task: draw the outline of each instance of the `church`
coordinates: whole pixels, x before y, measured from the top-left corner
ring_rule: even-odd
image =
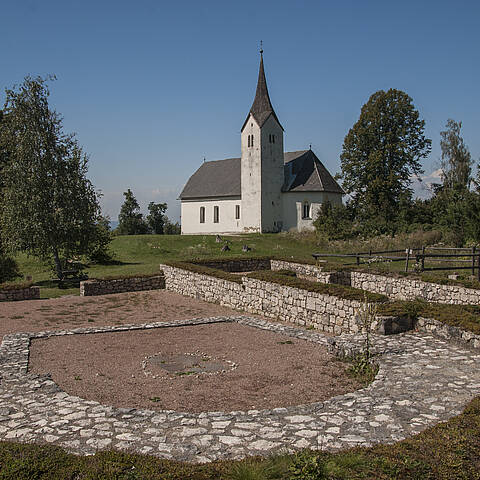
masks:
[[[241,157],[205,162],[189,179],[179,197],[181,201],[181,234],[269,233],[294,229],[298,231],[314,229],[313,222],[322,203],[329,200],[332,204],[340,204],[344,193],[342,189],[311,149],[284,153],[283,142],[284,130],[274,110],[269,96],[264,69],[263,54],[261,49],[259,72],[255,98],[241,130]]]

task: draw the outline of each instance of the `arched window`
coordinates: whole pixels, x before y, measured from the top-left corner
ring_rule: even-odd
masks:
[[[214,217],[213,219],[214,223],[219,223],[219,208],[218,206],[214,206]]]
[[[250,147],[250,135],[248,135],[248,147]]]
[[[309,202],[308,201],[304,201],[302,205],[302,218],[305,219],[310,219],[311,217],[311,206]]]
[[[240,219],[240,205],[235,205],[235,219]]]
[[[203,207],[200,207],[200,223],[205,223],[205,207],[201,206]]]
[[[255,136],[251,135],[251,147],[255,146],[254,145],[254,137]]]

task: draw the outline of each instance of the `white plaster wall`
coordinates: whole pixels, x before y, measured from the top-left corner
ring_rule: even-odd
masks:
[[[233,233],[242,231],[241,221],[242,213],[241,201],[240,197],[227,198],[229,199],[218,200],[206,199],[194,201],[181,201],[181,234],[202,234]],[[219,206],[219,223],[213,223],[214,215],[214,206]],[[200,206],[205,207],[205,223],[200,223]],[[235,206],[240,204],[240,220],[235,219]]]
[[[242,216],[241,220],[242,230],[246,232],[261,232],[261,155],[260,128],[251,114],[241,134],[241,178],[242,200]],[[248,135],[254,135],[254,143],[253,147],[248,147]]]
[[[286,192],[282,194],[283,212],[283,217],[284,221],[283,230],[288,230],[293,228],[299,231],[306,230],[314,230],[313,222],[316,218],[322,203],[328,200],[333,204],[342,204],[342,194],[323,192]],[[302,219],[302,206],[304,201],[308,201],[311,205],[311,219]]]
[[[276,232],[283,229],[283,215],[282,194],[281,190],[284,182],[284,164],[283,141],[283,131],[275,118],[271,115],[264,124],[261,130],[261,143],[262,165],[261,171],[262,199],[262,232]],[[269,135],[275,135],[275,143],[269,143]]]

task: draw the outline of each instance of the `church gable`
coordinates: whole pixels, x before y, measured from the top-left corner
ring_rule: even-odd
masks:
[[[323,164],[316,156],[311,149],[306,151],[286,152],[284,156],[285,163],[284,168],[284,176],[285,180],[282,192],[295,191],[326,192],[344,194],[343,190],[331,175]]]

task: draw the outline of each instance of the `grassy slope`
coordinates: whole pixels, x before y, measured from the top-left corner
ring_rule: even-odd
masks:
[[[158,264],[166,260],[189,260],[193,258],[245,256],[274,256],[303,260],[312,260],[311,254],[317,252],[345,252],[366,251],[370,248],[375,249],[398,248],[412,242],[407,239],[376,238],[368,242],[336,242],[326,243],[318,240],[314,234],[250,234],[239,236],[223,237],[228,243],[231,250],[227,252],[221,252],[222,243],[215,243],[215,236],[166,236],[152,235],[115,237],[111,245],[117,263],[110,265],[91,265],[85,270],[89,277],[101,277],[138,274],[150,274],[158,271]],[[53,275],[50,269],[35,258],[20,254],[17,258],[22,275],[32,275],[34,281],[42,287],[42,297],[53,297],[69,294],[78,294],[78,285],[66,283],[65,289],[58,289],[56,283],[51,281]],[[372,265],[371,269],[387,272],[400,272],[404,267],[403,262]],[[337,259],[329,264],[333,267],[355,261],[351,259]],[[446,278],[447,272],[437,272],[428,275],[437,280]],[[241,249],[245,243],[252,250],[244,254]],[[421,238],[415,241],[413,246],[425,239]]]

